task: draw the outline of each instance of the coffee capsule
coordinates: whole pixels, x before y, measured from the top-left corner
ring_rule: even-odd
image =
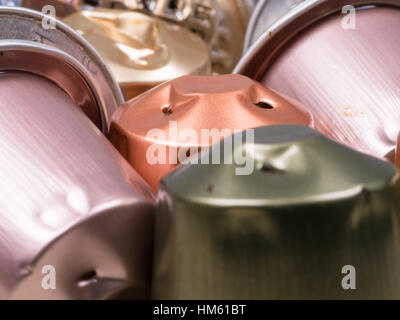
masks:
[[[83,114],[66,94],[53,83],[42,77],[23,72],[0,73],[1,118],[1,159],[0,186],[2,193],[0,200],[1,265],[0,272],[0,297],[16,299],[102,299],[125,293],[132,298],[144,298],[149,296],[149,273],[151,260],[152,200],[151,192],[143,181]]]
[[[175,24],[137,12],[122,10],[96,8],[92,10],[83,10],[67,17],[63,21],[76,30],[92,44],[100,53],[111,69],[124,94],[126,101],[147,90],[163,82],[185,75],[211,75],[210,57],[206,43],[197,35]]]
[[[296,125],[278,125],[258,128],[230,136],[201,154],[196,163],[185,165],[171,173],[161,181],[158,193],[158,204],[155,216],[155,246],[152,287],[152,297],[156,299],[396,299],[400,298],[399,255],[399,182],[393,165],[334,142],[313,129]],[[215,153],[221,155],[220,162],[209,164]]]
[[[74,103],[83,110],[99,129],[106,133],[108,132],[109,120],[112,113],[124,100],[120,89],[102,58],[84,38],[60,21],[35,11],[23,8],[1,7],[0,12],[0,42],[9,50],[0,56],[0,65],[3,70],[10,69],[31,72],[41,75],[53,81],[74,99]],[[44,20],[49,22],[49,28],[45,29],[42,24]],[[17,48],[26,48],[21,51]],[[53,24],[56,29],[51,29]]]
[[[182,163],[186,163],[190,158],[195,157],[198,151],[220,141],[223,137],[244,129],[274,124],[300,124],[312,126],[312,119],[302,106],[255,82],[245,77],[236,75],[222,75],[218,76],[191,76],[181,77],[157,87],[118,108],[114,114],[110,128],[110,139],[119,151],[149,184],[155,191],[161,178]]]
[[[337,0],[321,1],[309,0],[294,8],[272,25],[244,56],[235,71],[259,81],[270,87],[303,103],[315,117],[315,126],[333,139],[374,156],[394,160],[400,121],[400,66],[398,62],[400,48],[397,44],[400,36],[400,1],[381,0],[373,1],[341,1]]]
[[[0,209],[0,298],[21,299],[100,299],[117,297],[144,298],[149,296],[149,290],[152,249],[152,236],[154,197],[149,187],[121,156],[98,129],[107,130],[106,113],[114,107],[112,102],[119,97],[112,95],[111,87],[100,91],[107,72],[99,67],[96,60],[89,60],[91,69],[63,50],[54,41],[53,46],[34,41],[20,41],[31,38],[27,31],[35,32],[36,13],[22,9],[0,8],[0,26],[8,19],[15,31],[9,40],[0,40],[0,164]],[[70,50],[81,45],[79,36],[73,41],[67,37],[72,34],[60,24],[59,33],[55,32],[53,40],[63,37]],[[89,46],[89,51],[79,53],[86,57],[95,57]],[[9,29],[0,28],[0,38],[4,39]]]
[[[230,73],[239,59],[242,51],[245,32],[251,13],[254,8],[254,3],[250,0],[162,0],[153,1],[133,0],[104,0],[99,5],[104,7],[115,8],[128,9],[145,13],[180,25],[185,28],[194,32],[202,37],[208,45],[214,73]]]

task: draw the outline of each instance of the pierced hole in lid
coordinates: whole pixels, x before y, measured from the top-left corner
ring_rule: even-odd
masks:
[[[169,106],[166,106],[162,107],[162,112],[167,115],[173,114],[172,113],[172,108]]]
[[[268,174],[283,174],[286,172],[273,166],[267,163],[264,163],[260,169],[260,171],[261,171]]]
[[[99,6],[99,0],[84,0],[83,3],[90,6]]]
[[[268,103],[261,101],[257,103],[254,104],[257,106],[264,109],[274,109],[274,107]]]
[[[95,270],[92,270],[88,271],[83,274],[78,278],[78,282],[87,282],[92,280],[96,278],[97,274]]]

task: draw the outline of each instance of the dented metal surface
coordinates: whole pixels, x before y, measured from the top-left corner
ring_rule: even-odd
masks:
[[[152,1],[136,0],[104,0],[96,2],[91,1],[67,0],[39,0],[35,1],[25,0],[22,5],[41,11],[44,5],[49,4],[54,6],[58,17],[66,17],[71,14],[87,9],[105,8],[112,9],[122,9],[126,11],[139,12],[173,23],[193,32],[202,38],[208,45],[209,55],[210,55],[214,72],[219,73],[228,73],[232,71],[235,65],[240,58],[246,29],[251,13],[254,8],[252,1],[246,0],[179,0],[175,1],[165,0]]]
[[[214,71],[218,73],[230,73],[240,58],[246,27],[254,6],[249,0],[179,0],[175,1],[165,0],[151,1],[133,0],[107,0],[102,3],[103,6],[136,10],[176,23],[200,35],[208,44]]]
[[[296,102],[286,98],[245,77],[236,75],[207,76],[190,76],[182,77],[166,83],[122,105],[113,115],[110,130],[110,139],[114,145],[121,153],[156,191],[160,179],[187,159],[196,155],[201,149],[209,146],[235,131],[271,124],[297,124],[312,125],[312,117]]]
[[[1,193],[0,202],[0,245],[1,249],[0,286],[0,297],[18,299],[102,299],[130,288],[132,297],[147,297],[149,293],[149,274],[151,259],[153,197],[149,188],[78,108],[66,93],[49,80],[30,73],[13,71],[0,74],[0,120],[1,161],[0,182]],[[42,269],[50,264],[57,272],[57,290],[44,290]]]
[[[91,47],[70,29],[60,24],[58,30],[48,38],[39,26],[42,15],[25,9],[0,8],[0,25],[9,24],[16,29],[0,29],[0,154],[0,194],[0,298],[21,299],[103,299],[126,295],[130,298],[147,298],[149,294],[152,242],[152,226],[154,197],[149,187],[112,146],[98,129],[108,132],[107,120],[119,99],[118,90],[113,91],[112,78]],[[46,274],[50,270],[57,281],[49,291]]]
[[[199,164],[185,165],[165,177],[160,184],[155,222],[155,256],[153,274],[152,297],[158,299],[395,299],[400,297],[399,256],[399,182],[393,165],[350,149],[329,139],[310,128],[294,125],[279,125],[256,128],[253,133],[254,143],[248,141],[250,131],[240,137],[240,144],[232,144],[232,137],[217,144],[200,156]],[[343,276],[340,271],[347,264],[357,269],[357,290],[344,290],[340,284]],[[255,168],[249,175],[237,175],[237,169],[243,166],[234,159],[237,154],[242,154]],[[222,152],[220,164],[204,165],[214,152]],[[231,152],[224,153],[226,145]]]
[[[212,71],[208,49],[206,43],[195,34],[177,25],[137,12],[125,10],[97,9],[90,10],[82,10],[64,19],[65,23],[76,30],[96,48],[105,60],[113,73],[123,92],[126,100],[130,99],[147,90],[163,82],[185,75],[210,75]]]

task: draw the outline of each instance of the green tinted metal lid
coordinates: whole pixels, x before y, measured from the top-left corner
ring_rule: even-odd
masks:
[[[364,190],[373,191],[379,190],[390,184],[396,172],[394,166],[388,163],[353,150],[331,140],[314,130],[307,127],[296,125],[279,125],[262,127],[254,129],[254,140],[251,130],[227,138],[201,154],[198,160],[199,164],[189,164],[168,175],[161,183],[162,187],[175,197],[200,203],[227,206],[278,206],[308,204],[350,198],[360,193]],[[220,164],[201,164],[212,160],[212,155],[220,152]],[[224,152],[226,146],[231,152]],[[241,153],[244,157],[240,158]]]

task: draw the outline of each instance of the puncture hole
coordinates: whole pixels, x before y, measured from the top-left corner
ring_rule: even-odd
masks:
[[[259,102],[254,104],[257,106],[264,109],[273,109],[275,108],[271,105],[265,102],[261,101]]]
[[[165,106],[162,108],[162,112],[167,115],[173,114],[172,113],[172,108],[169,106]]]
[[[96,271],[95,270],[91,270],[87,272],[86,272],[83,274],[78,278],[78,282],[86,282],[94,279],[97,275]]]
[[[84,4],[92,6],[99,6],[99,0],[84,0],[84,2],[83,0]]]
[[[264,163],[260,169],[260,171],[261,171],[268,174],[283,174],[284,172],[284,171],[273,166],[267,163]]]

